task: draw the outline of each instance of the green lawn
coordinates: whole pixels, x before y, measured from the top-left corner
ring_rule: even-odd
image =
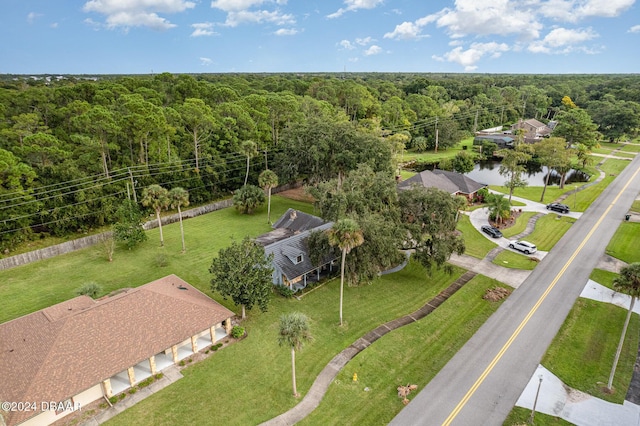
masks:
[[[543,187],[528,186],[524,188],[516,188],[513,193],[514,196],[541,203],[540,198],[542,194]],[[544,203],[546,204],[554,201],[563,194],[573,189],[573,186],[565,185],[565,189],[560,189],[556,186],[548,186],[545,192]],[[490,185],[490,189],[503,193],[507,199],[508,197],[509,189],[503,186]]]
[[[165,248],[159,247],[159,232],[157,228],[147,232],[149,239],[133,251],[117,248],[112,264],[106,260],[97,246],[0,272],[0,323],[75,297],[76,289],[88,282],[97,282],[106,293],[124,287],[135,287],[173,273],[210,295],[208,269],[213,258],[220,248],[227,246],[232,238],[240,239],[247,235],[256,236],[271,229],[267,222],[266,205],[253,216],[240,215],[235,209],[228,208],[187,220],[184,225],[187,252],[182,255],[179,227],[177,223],[163,227],[165,242]],[[312,205],[274,196],[272,200],[272,217],[277,217],[291,207],[312,213]],[[233,306],[217,297],[218,301],[235,310]],[[165,261],[167,266],[159,267]]]
[[[531,410],[520,407],[514,407],[503,424],[505,426],[519,426],[528,425],[531,418]],[[560,418],[536,412],[534,415],[534,424],[537,426],[561,426],[572,425],[572,424]]]
[[[498,245],[491,241],[473,227],[468,216],[461,214],[458,221],[457,228],[463,235],[465,242],[465,254],[480,259],[484,258],[488,252]]]
[[[397,396],[397,385],[416,384],[419,391],[425,386],[498,307],[499,303],[485,301],[482,297],[487,289],[501,284],[484,276],[477,276],[431,314],[418,322],[403,327],[384,336],[358,355],[340,372],[317,409],[298,424],[305,425],[326,425],[333,424],[356,425],[386,425],[404,406]],[[358,382],[353,381],[354,372],[358,377]],[[416,394],[411,394],[408,399],[412,399]]]
[[[614,272],[607,271],[600,269],[594,269],[590,275],[590,279],[608,288],[612,289],[612,284],[613,280],[618,274]]]
[[[609,243],[606,250],[607,254],[628,263],[640,262],[640,252],[637,245],[640,238],[640,223],[623,221],[618,228]]]
[[[510,238],[516,235],[521,233],[525,230],[530,218],[534,216],[537,212],[522,212],[516,220],[515,224],[507,228],[501,229],[501,231],[506,238]]]
[[[605,176],[603,180],[580,191],[579,191],[575,197],[573,195],[565,202],[575,211],[585,211],[605,189],[629,163],[628,161],[615,159],[607,159],[600,167],[605,172]]]
[[[439,149],[437,153],[432,150],[423,152],[416,152],[411,150],[405,151],[401,158],[401,162],[406,162],[415,161],[424,163],[429,162],[436,162],[445,158],[450,158],[455,156],[459,152],[463,150],[463,146],[468,146],[467,150],[470,154],[475,155],[472,147],[473,145],[473,138],[466,138],[454,146],[446,149]]]
[[[536,255],[527,255],[514,252],[507,250],[503,250],[495,258],[492,263],[507,268],[529,270],[533,270],[537,264],[537,262],[530,259]]]
[[[384,276],[369,285],[358,287],[345,287],[344,310],[345,326],[338,327],[339,279],[317,289],[300,300],[276,298],[267,313],[250,312],[244,324],[249,332],[247,338],[218,352],[213,356],[183,371],[185,377],[127,410],[110,421],[110,425],[163,425],[212,423],[219,424],[256,424],[270,419],[294,406],[299,401],[292,397],[290,351],[277,345],[278,318],[284,312],[301,311],[310,317],[314,341],[303,348],[296,356],[298,391],[303,395],[307,392],[318,374],[336,354],[379,325],[416,310],[445,288],[464,271],[456,267],[452,276],[434,270],[430,278],[418,264],[410,263],[408,267],[397,273]],[[445,336],[439,350],[450,347],[439,362],[443,362],[456,352],[450,342],[463,344],[466,338],[463,332],[469,333],[482,324],[489,312],[462,299],[458,302],[434,325],[430,323],[432,338]],[[424,328],[403,333],[422,342],[422,350],[430,350],[424,338]],[[411,365],[411,358],[422,354],[409,353],[403,361]],[[374,358],[369,348],[363,354],[365,359]],[[491,304],[475,301],[486,309],[493,309]],[[454,320],[457,311],[464,319]],[[366,380],[369,373],[363,373],[362,379]]]
[[[640,152],[640,145],[632,144],[626,144],[622,145],[622,151],[627,152],[637,153]]]
[[[612,387],[618,391],[611,394],[602,390],[607,384],[617,346],[625,319],[627,310],[611,304],[579,298],[552,343],[541,363],[569,386],[599,398],[619,404],[623,402],[632,374],[638,348],[638,335],[640,331],[640,321],[638,315],[634,314],[631,320]]]
[[[640,213],[640,200],[635,200],[632,205],[631,209],[630,209],[631,211],[636,213]]]
[[[403,180],[403,181],[408,179],[416,174],[416,172],[411,171],[402,169],[400,172],[401,179]]]
[[[536,223],[534,231],[529,236],[525,237],[526,240],[536,245],[538,250],[547,251],[551,250],[553,247],[569,229],[576,219],[566,216],[549,213],[539,218]]]

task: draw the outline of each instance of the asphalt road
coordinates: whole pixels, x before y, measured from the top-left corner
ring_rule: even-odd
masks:
[[[391,425],[502,425],[539,363],[586,283],[591,272],[640,190],[640,155],[636,157],[588,209],[526,279],[438,374],[392,421]]]

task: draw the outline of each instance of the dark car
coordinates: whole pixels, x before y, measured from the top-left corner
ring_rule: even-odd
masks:
[[[494,238],[499,238],[503,236],[500,230],[492,226],[487,225],[483,225],[481,228],[482,231],[490,236]]]
[[[559,203],[551,203],[546,206],[547,210],[552,210],[561,213],[569,213],[570,209],[567,205]]]

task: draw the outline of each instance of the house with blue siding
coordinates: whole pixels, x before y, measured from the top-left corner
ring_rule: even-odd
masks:
[[[314,232],[323,232],[333,227],[333,222],[327,222],[320,218],[294,209],[288,209],[273,225],[273,230],[256,238],[256,242],[264,247],[266,256],[273,255],[273,281],[274,285],[286,286],[295,292],[304,288],[311,282],[318,282],[325,275],[333,272],[333,267],[338,257],[328,253],[320,262],[315,263],[310,259],[308,243],[309,236]]]

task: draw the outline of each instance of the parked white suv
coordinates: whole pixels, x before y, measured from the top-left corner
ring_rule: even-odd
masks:
[[[513,249],[518,250],[526,254],[531,254],[536,252],[537,251],[537,247],[533,244],[526,241],[520,240],[518,241],[514,241],[509,244],[509,247]]]

